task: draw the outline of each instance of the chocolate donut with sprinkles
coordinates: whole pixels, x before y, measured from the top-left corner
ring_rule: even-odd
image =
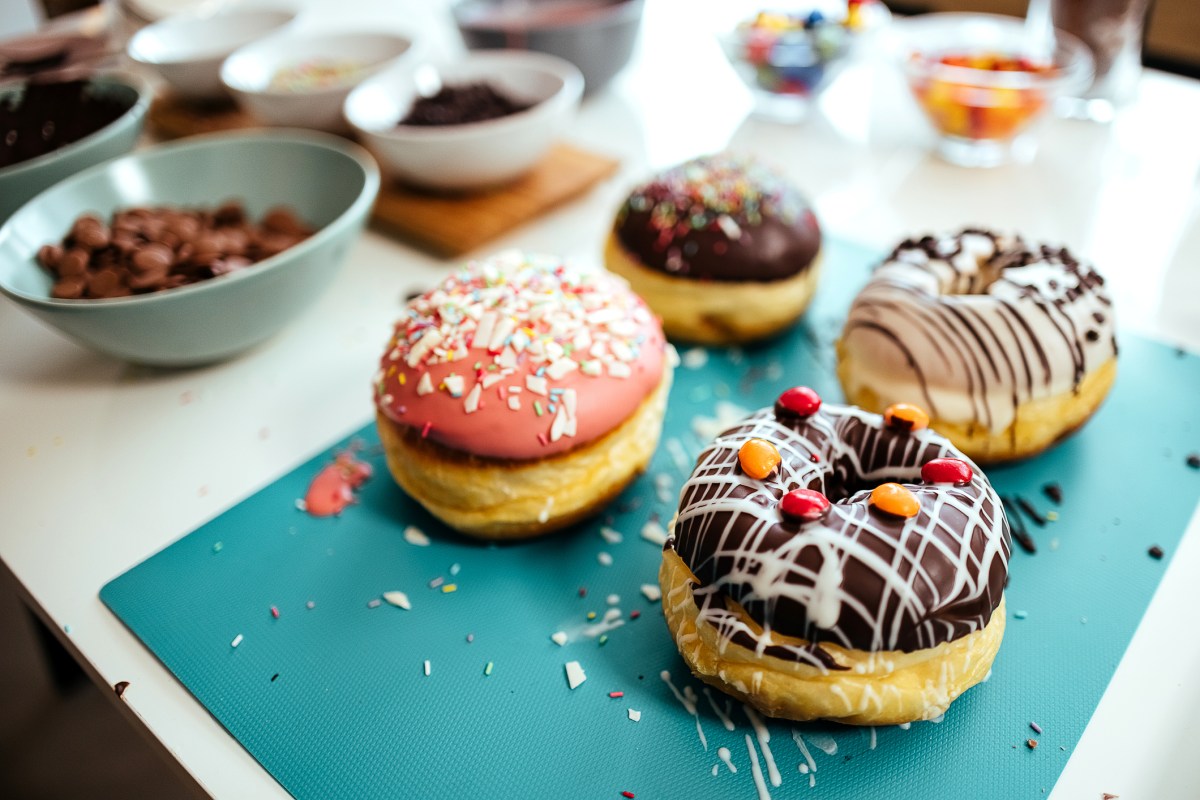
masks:
[[[781,394],[773,409],[763,409],[722,433],[702,454],[685,485],[660,570],[664,614],[679,651],[696,676],[772,716],[796,720],[828,719],[859,725],[895,724],[937,718],[965,691],[987,678],[1005,630],[1004,594],[1011,536],[1000,500],[984,474],[946,439],[927,428],[928,419],[917,406],[898,404],[881,416],[848,406],[823,405],[813,390],[798,386]]]
[[[621,279],[598,269],[585,269],[551,257],[511,252],[470,264],[411,301],[386,350],[374,381],[377,425],[391,471],[398,484],[435,516],[463,533],[492,539],[536,536],[559,529],[598,510],[645,468],[657,444],[675,359],[655,316]]]
[[[821,240],[820,228],[810,206],[785,177],[763,163],[723,153],[689,161],[672,168],[633,190],[619,209],[606,246],[605,259],[608,269],[623,276],[661,317],[669,336],[702,343],[725,344],[766,338],[787,327],[801,315],[811,299],[817,281]]]
[[[838,347],[838,374],[848,401],[874,412],[905,398],[922,402],[931,416],[931,425],[977,462],[991,463],[1028,457],[1039,453],[1083,425],[1103,402],[1116,376],[1117,353],[1113,305],[1101,275],[1063,248],[1030,245],[1019,237],[968,228],[956,234],[903,241],[876,271],[852,304]]]

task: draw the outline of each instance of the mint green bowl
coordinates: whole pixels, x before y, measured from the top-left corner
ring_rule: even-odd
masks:
[[[0,169],[0,224],[28,200],[49,187],[89,167],[130,152],[138,141],[153,92],[141,77],[122,73],[108,73],[94,76],[89,81],[94,93],[113,97],[129,103],[129,109],[113,122],[90,135],[43,155]],[[0,87],[0,98],[23,91],[21,83]]]
[[[134,362],[162,366],[191,366],[225,359],[267,339],[318,299],[334,278],[341,261],[363,227],[379,187],[378,167],[365,150],[341,138],[316,132],[275,130],[211,135],[146,149],[92,168],[62,182],[29,201],[0,228],[0,291],[39,319],[94,350]],[[253,220],[273,206],[287,205],[318,232],[296,246],[245,269],[191,285],[143,295],[99,300],[58,300],[50,297],[51,277],[36,263],[36,253],[43,244],[60,242],[76,218],[87,211],[108,219],[114,210],[138,206],[187,206],[212,208],[229,199],[240,200]]]

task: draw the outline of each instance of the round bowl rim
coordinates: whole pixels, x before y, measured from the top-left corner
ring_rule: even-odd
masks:
[[[258,98],[301,99],[334,95],[351,91],[376,74],[386,65],[396,60],[405,58],[414,53],[417,46],[417,38],[409,33],[387,30],[369,31],[351,30],[308,33],[280,33],[250,42],[235,50],[224,59],[219,70],[220,83],[229,91],[245,97]],[[297,45],[320,41],[340,40],[360,37],[377,37],[405,43],[405,48],[398,53],[362,65],[362,76],[356,79],[326,87],[302,91],[291,91],[271,88],[253,89],[230,81],[232,67],[237,61],[248,58],[258,58],[258,49],[276,46],[280,42],[290,42]]]
[[[937,26],[972,23],[990,25],[997,29],[1026,32],[1025,20],[1019,18],[998,14],[970,12],[939,12],[900,19],[894,22],[888,32],[890,48],[906,75],[944,79],[954,83],[984,88],[1001,88],[1022,89],[1037,88],[1053,90],[1084,83],[1093,75],[1094,64],[1090,51],[1077,37],[1060,30],[1054,30],[1054,55],[1052,59],[1057,69],[1052,75],[1025,71],[997,71],[945,65],[911,58],[925,51],[919,40],[922,30]],[[1062,49],[1071,56],[1069,61],[1061,64],[1056,57]],[[970,50],[971,44],[966,42],[961,49]]]
[[[575,31],[606,27],[629,22],[640,17],[644,11],[645,0],[615,0],[580,22],[562,22],[554,24],[529,25],[521,29],[525,32],[560,31]],[[470,5],[496,5],[488,0],[456,0],[451,3],[450,10],[458,29],[485,31],[501,30],[493,25],[473,25],[461,15],[463,8]]]
[[[141,118],[145,116],[153,99],[153,92],[148,81],[135,73],[119,70],[102,70],[85,78],[88,83],[101,80],[119,84],[133,90],[137,95],[134,103],[115,120],[82,138],[49,152],[4,168],[0,168],[0,184],[12,177],[34,171],[62,157],[74,155],[92,145],[99,136],[109,132],[118,125],[127,123],[129,119]],[[0,87],[1,91],[8,87]]]
[[[366,135],[397,143],[443,141],[452,142],[502,134],[526,125],[543,114],[574,105],[581,99],[584,87],[584,78],[578,67],[565,59],[543,52],[496,49],[473,50],[447,66],[457,67],[476,62],[512,62],[561,79],[562,85],[552,94],[524,110],[498,118],[470,123],[440,126],[395,125],[382,129],[361,126],[348,112],[354,96],[396,80],[411,81],[411,76],[400,76],[396,74],[378,74],[370,77],[354,88],[343,105],[343,115],[353,129]]]
[[[251,6],[235,7],[210,12],[198,11],[164,17],[139,30],[130,39],[124,51],[133,62],[150,67],[164,67],[181,66],[215,60],[222,60],[240,48],[275,34],[295,20],[299,14],[298,10],[281,6]],[[278,24],[251,40],[231,47],[224,46],[210,53],[193,54],[185,57],[148,58],[137,51],[137,43],[168,28],[182,27],[191,23],[219,18],[236,18],[262,14],[277,14],[284,17]]]
[[[352,203],[307,239],[275,255],[252,264],[255,276],[278,269],[282,264],[315,248],[334,236],[346,221],[366,212],[374,201],[380,185],[380,173],[376,162],[363,147],[336,135],[303,129],[275,128],[268,131],[254,130],[209,133],[193,136],[179,141],[155,145],[88,168],[46,189],[25,203],[0,228],[0,246],[12,234],[13,220],[28,206],[40,201],[44,195],[57,190],[66,191],[72,186],[118,166],[136,160],[171,158],[179,151],[217,148],[246,141],[274,144],[286,142],[318,147],[345,155],[362,169],[364,181],[362,189]],[[28,306],[76,313],[102,309],[145,305],[217,290],[228,285],[227,279],[238,280],[249,276],[244,272],[230,274],[170,289],[123,297],[87,299],[61,299],[27,293],[10,286],[0,272],[0,293]]]

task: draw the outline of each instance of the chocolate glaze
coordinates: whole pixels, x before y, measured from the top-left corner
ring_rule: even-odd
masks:
[[[829,653],[762,639],[727,609],[731,599],[766,631],[873,652],[895,650],[911,652],[960,638],[985,627],[1002,598],[1010,552],[1010,534],[1002,505],[987,479],[976,468],[969,484],[922,485],[920,467],[934,457],[966,458],[944,438],[929,430],[906,432],[884,428],[881,417],[850,407],[825,405],[812,418],[777,417],[772,409],[763,409],[722,434],[704,451],[683,490],[673,540],[668,542],[700,581],[694,592],[703,619],[716,626],[724,639],[780,657],[831,669]],[[824,520],[808,523],[785,521],[777,508],[781,496],[796,487],[822,491],[834,504]],[[738,468],[738,447],[751,437],[764,438],[778,446],[784,463],[766,480],[752,480]],[[870,489],[888,480],[904,484],[919,499],[920,512],[908,519],[890,516],[868,505]]]
[[[780,175],[759,163],[722,154],[682,163],[634,190],[619,210],[613,230],[619,242],[641,266],[679,277],[726,282],[783,280],[808,269],[820,250],[821,234],[815,216],[803,197]]]

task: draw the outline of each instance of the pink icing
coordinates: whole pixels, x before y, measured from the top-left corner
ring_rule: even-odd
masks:
[[[662,380],[665,341],[658,320],[621,279],[604,272],[580,269],[551,258],[510,253],[469,265],[410,303],[406,317],[398,323],[375,381],[375,399],[380,410],[393,421],[416,428],[431,440],[458,451],[496,459],[529,460],[564,452],[603,436],[627,419]]]
[[[305,496],[305,511],[315,517],[333,516],[340,513],[349,505],[355,502],[354,490],[363,484],[372,474],[371,464],[358,460],[350,451],[338,453],[333,464],[326,465],[312,480]]]

